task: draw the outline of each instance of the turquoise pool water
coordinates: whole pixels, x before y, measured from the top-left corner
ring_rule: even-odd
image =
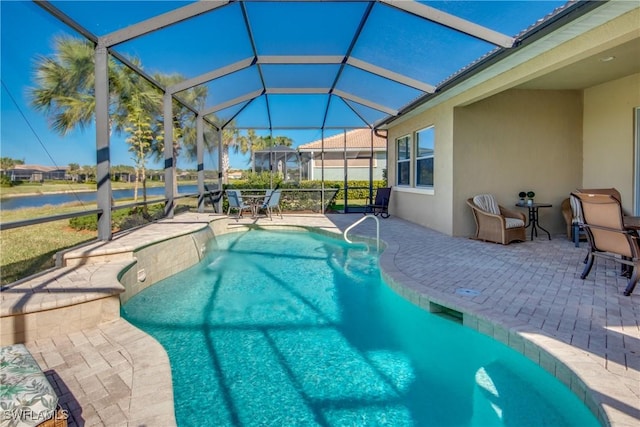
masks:
[[[298,426],[315,425],[338,426],[597,426],[597,420],[567,388],[533,362],[502,344],[453,321],[428,313],[400,297],[381,280],[376,255],[367,253],[362,246],[351,246],[342,241],[314,233],[253,230],[245,233],[228,234],[211,241],[203,262],[141,292],[122,306],[123,317],[155,337],[168,351],[172,368],[176,417],[180,426]]]

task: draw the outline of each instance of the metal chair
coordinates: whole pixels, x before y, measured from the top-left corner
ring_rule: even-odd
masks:
[[[581,275],[581,279],[585,279],[591,271],[596,256],[622,263],[625,267],[622,272],[628,277],[628,283],[623,295],[629,296],[633,291],[638,280],[638,267],[640,267],[640,249],[636,232],[625,228],[622,209],[619,199],[610,194],[581,193],[577,192],[571,194],[579,200],[582,213],[583,225],[590,245],[585,267]]]
[[[365,215],[372,212],[375,216],[379,215],[383,218],[387,218],[390,216],[388,212],[388,206],[390,199],[391,192],[391,188],[377,188],[375,198],[373,202],[365,206]]]
[[[240,190],[227,190],[226,192],[229,204],[228,210],[227,211],[227,215],[230,215],[231,210],[234,209],[238,211],[238,215],[237,218],[242,218],[242,213],[245,209],[251,211],[251,206],[243,202],[241,192]]]
[[[258,209],[259,210],[261,209],[265,211],[268,217],[272,220],[273,209],[276,209],[280,215],[281,219],[283,218],[281,209],[279,205],[281,196],[281,190],[277,189],[272,190],[274,191],[268,190],[263,203]]]

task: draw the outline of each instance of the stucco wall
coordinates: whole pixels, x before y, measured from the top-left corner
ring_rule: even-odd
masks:
[[[640,106],[639,79],[637,75],[584,90],[567,91],[514,89],[519,85],[637,38],[640,8],[625,12],[629,6],[621,2],[611,2],[606,13],[583,17],[581,25],[599,25],[592,30],[577,36],[571,26],[555,31],[556,41],[564,39],[557,47],[547,50],[548,41],[543,38],[527,49],[517,52],[507,61],[501,61],[395,120],[389,127],[389,183],[394,186],[389,211],[394,215],[448,234],[463,236],[472,234],[475,226],[465,199],[479,192],[492,191],[505,206],[514,207],[518,191],[535,190],[538,201],[552,203],[554,208],[541,210],[541,223],[555,233],[565,233],[564,222],[560,214],[560,203],[575,187],[604,186],[605,179],[622,192],[624,208],[630,212],[633,202],[633,106]],[[432,124],[436,126],[434,191],[395,187],[396,161],[396,139]]]
[[[582,175],[582,93],[577,91],[510,90],[465,107],[456,108],[454,114],[454,235],[471,235],[475,230],[475,224],[465,199],[480,193],[493,193],[503,206],[515,210],[519,191],[535,191],[537,202],[552,203],[553,207],[539,209],[540,223],[553,234],[565,232],[566,227],[560,211],[560,204],[574,188],[580,186]]]
[[[393,189],[389,207],[390,213],[417,224],[449,234],[453,231],[452,210],[453,184],[452,142],[453,138],[453,115],[451,106],[443,104],[422,113],[390,129],[388,135],[388,155],[389,159],[388,168],[388,180]],[[435,126],[434,157],[434,189],[424,189],[412,187],[400,187],[396,185],[397,156],[396,139],[406,135],[412,135],[417,131],[431,125]],[[411,175],[415,173],[412,164]]]
[[[383,180],[383,171],[386,167],[386,152],[374,152],[374,165],[372,170],[373,180]],[[349,166],[348,171],[348,180],[364,180],[368,181],[370,177],[368,166]],[[324,172],[324,179],[330,181],[340,181],[344,179],[344,167],[325,167]],[[313,179],[320,180],[323,175],[322,174],[321,162],[319,160],[313,162]],[[330,153],[326,158],[337,159],[342,159],[343,153]]]
[[[640,73],[590,88],[584,91],[584,152],[583,185],[586,188],[615,187],[621,192],[623,207],[627,214],[632,214],[635,195],[633,187],[634,167],[634,107],[640,107]]]

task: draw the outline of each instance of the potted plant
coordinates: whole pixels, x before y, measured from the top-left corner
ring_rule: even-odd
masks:
[[[519,193],[519,203],[521,204],[525,204],[525,198],[527,194],[526,192],[522,191],[520,192]]]
[[[532,191],[528,191],[526,195],[527,195],[528,199],[528,204],[532,204],[533,202],[533,198],[535,197],[535,193]]]

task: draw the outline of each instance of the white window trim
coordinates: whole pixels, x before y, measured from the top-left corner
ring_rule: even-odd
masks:
[[[394,191],[405,193],[417,194],[426,195],[434,195],[435,193],[434,187],[413,187],[402,185],[403,186],[397,185],[399,186],[394,186]]]
[[[413,184],[413,164],[412,160],[414,155],[413,143],[413,139],[412,134],[406,134],[395,139],[395,144],[396,166],[395,175],[396,186],[399,188],[411,188]],[[409,184],[398,184],[398,164],[402,162],[403,163],[409,163]],[[408,138],[409,154],[408,159],[399,160],[398,155],[398,142],[403,138]]]
[[[428,129],[433,129],[434,135],[435,136],[435,125],[430,125],[414,132],[416,136],[415,138],[414,136],[413,164],[414,165],[413,176],[414,187],[420,189],[433,189],[435,182],[435,176],[434,176],[434,184],[428,185],[417,185],[418,178],[417,180],[418,171],[417,164],[419,160],[428,159],[435,159],[435,146],[434,146],[433,150],[433,154],[429,156],[425,156],[417,157],[419,140],[417,136],[419,133]],[[435,167],[435,160],[434,161],[434,169]],[[434,171],[434,175],[435,175],[435,170]],[[434,141],[435,144],[435,138]]]

